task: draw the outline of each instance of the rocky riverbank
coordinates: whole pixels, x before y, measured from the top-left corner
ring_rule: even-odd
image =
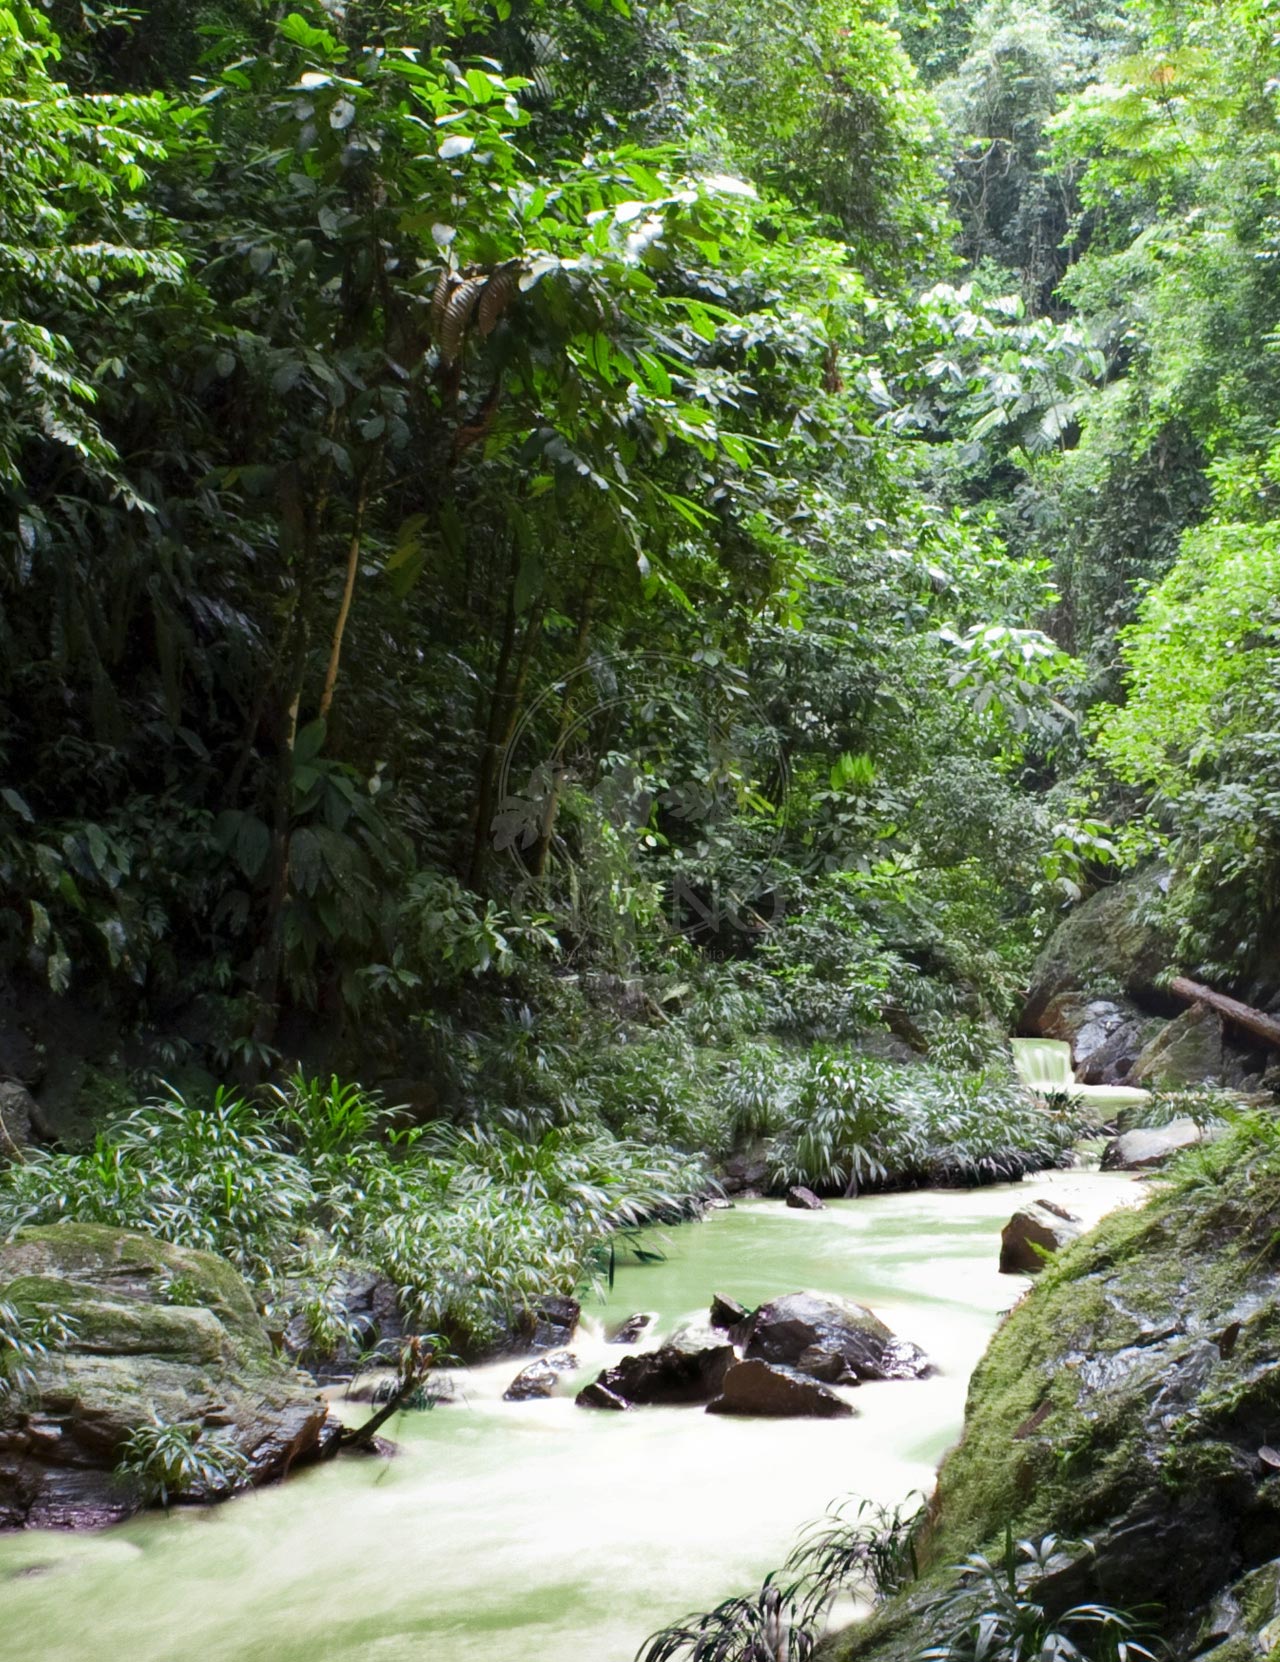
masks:
[[[1002,1326],[972,1379],[963,1440],[943,1464],[921,1544],[924,1579],[883,1607],[870,1621],[826,1642],[828,1662],[875,1657],[904,1662],[939,1640],[937,1598],[956,1583],[955,1565],[979,1550],[997,1555],[1008,1528],[1018,1537],[1058,1536],[1078,1544],[1034,1594],[1051,1615],[1086,1599],[1144,1612],[1179,1652],[1234,1662],[1275,1654],[1280,1578],[1280,1298],[1280,1121],[1262,1112],[1184,1158],[1171,1183],[1144,1210],[1116,1212],[1085,1238],[1064,1249]]]

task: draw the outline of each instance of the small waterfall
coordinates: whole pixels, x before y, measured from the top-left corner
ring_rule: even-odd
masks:
[[[1028,1089],[1043,1095],[1069,1094],[1103,1110],[1117,1111],[1127,1106],[1135,1106],[1148,1100],[1149,1092],[1136,1087],[1082,1084],[1075,1079],[1070,1045],[1063,1041],[1040,1038],[1015,1038],[1010,1041],[1016,1070],[1022,1082]]]
[[[1038,1038],[1015,1038],[1011,1042],[1016,1070],[1023,1083],[1030,1089],[1044,1093],[1076,1089],[1070,1045],[1063,1041]]]

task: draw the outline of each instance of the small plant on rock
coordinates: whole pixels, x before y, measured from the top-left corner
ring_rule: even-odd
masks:
[[[975,1553],[960,1567],[960,1585],[932,1606],[943,1636],[939,1643],[922,1652],[917,1662],[1154,1662],[1153,1652],[1138,1640],[1139,1624],[1133,1615],[1099,1604],[1080,1604],[1053,1616],[1036,1594],[1046,1577],[1070,1564],[1074,1553],[1091,1550],[1088,1543],[1065,1541],[1051,1534],[1037,1540],[1014,1540],[1011,1528],[1007,1528],[1002,1554],[993,1560]]]
[[[36,1383],[35,1364],[52,1350],[60,1349],[74,1336],[75,1324],[70,1318],[56,1313],[33,1313],[20,1310],[10,1302],[0,1302],[0,1408],[31,1391]]]
[[[144,1506],[158,1502],[167,1510],[173,1499],[194,1495],[205,1500],[226,1498],[247,1478],[248,1462],[227,1431],[209,1431],[197,1422],[168,1422],[154,1412],[152,1422],[136,1427],[127,1438],[115,1469],[119,1479],[132,1488]]]

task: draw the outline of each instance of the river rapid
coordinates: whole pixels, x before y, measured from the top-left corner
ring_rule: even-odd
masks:
[[[752,1201],[664,1234],[662,1263],[622,1263],[607,1299],[590,1301],[574,1349],[583,1365],[553,1400],[505,1404],[500,1395],[521,1364],[510,1360],[457,1374],[458,1401],[394,1422],[395,1459],[345,1458],[220,1507],[152,1514],[93,1537],[32,1532],[0,1538],[0,1658],[7,1662],[513,1662],[630,1662],[643,1638],[667,1621],[753,1587],[785,1558],[799,1528],[848,1493],[892,1503],[931,1485],[935,1464],[960,1433],[967,1381],[998,1319],[1027,1283],[996,1272],[1000,1229],[1018,1204],[1042,1194],[1090,1221],[1144,1193],[1129,1175],[1074,1171],[976,1191],[922,1191],[836,1202],[815,1214]],[[685,1320],[704,1317],[713,1291],[752,1305],[807,1287],[866,1302],[899,1334],[922,1345],[940,1370],[928,1380],[865,1385],[849,1394],[859,1413],[853,1420],[739,1420],[687,1408],[645,1408],[622,1414],[577,1409],[571,1394],[621,1352],[603,1342],[604,1327],[636,1311],[655,1311],[657,1339]]]

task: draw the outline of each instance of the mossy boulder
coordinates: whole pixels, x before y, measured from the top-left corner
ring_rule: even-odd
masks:
[[[1223,1023],[1220,1016],[1202,1005],[1195,1005],[1160,1030],[1145,1046],[1132,1066],[1130,1078],[1134,1084],[1166,1089],[1223,1081],[1226,1066]]]
[[[867,1655],[905,1661],[939,1640],[928,1598],[955,1580],[953,1567],[975,1551],[997,1554],[1008,1526],[1019,1539],[1049,1534],[1093,1544],[1040,1590],[1050,1612],[1092,1599],[1123,1608],[1159,1608],[1163,1635],[1190,1655],[1215,1643],[1207,1630],[1216,1601],[1233,1586],[1257,1589],[1251,1577],[1280,1557],[1280,1475],[1272,1447],[1280,1425],[1280,1119],[1261,1113],[1218,1142],[1195,1149],[1173,1183],[1140,1211],[1120,1211],[1057,1256],[998,1332],[971,1382],[963,1439],[942,1465],[922,1550],[925,1580],[866,1623],[828,1641],[822,1654],[834,1662]],[[1270,1598],[1258,1594],[1259,1633],[1276,1619]]]
[[[243,1456],[247,1481],[265,1483],[331,1446],[338,1428],[312,1386],[276,1356],[243,1278],[223,1259],[109,1227],[67,1222],[23,1231],[0,1251],[0,1298],[31,1320],[54,1314],[70,1324],[70,1339],[33,1363],[34,1384],[0,1402],[0,1527],[72,1527],[110,1523],[137,1509],[138,1499],[114,1474],[129,1433],[156,1419],[219,1431]],[[190,1499],[213,1498],[194,1491]]]
[[[1157,867],[1098,892],[1070,913],[1053,934],[1035,963],[1019,1031],[1044,1036],[1056,1036],[1042,1025],[1051,1006],[1066,994],[1085,993],[1092,999],[1152,996],[1158,975],[1172,960],[1172,939],[1157,917],[1168,874]]]

